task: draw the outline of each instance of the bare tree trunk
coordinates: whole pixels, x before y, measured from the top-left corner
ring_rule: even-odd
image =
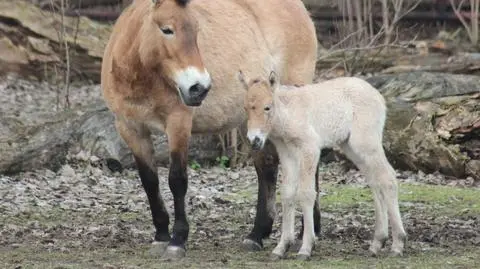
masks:
[[[366,41],[365,29],[364,26],[362,14],[362,8],[361,10],[360,0],[356,0],[358,1],[353,1],[354,4],[353,7],[355,13],[357,25],[357,43],[360,43],[361,45],[365,45]]]
[[[388,0],[382,0],[382,9],[383,25],[382,27],[384,28],[385,34],[384,44],[387,45],[390,43],[391,37],[390,27],[389,22],[389,18],[390,14],[389,13]]]
[[[479,21],[478,17],[479,13],[480,0],[471,0],[470,3],[471,15],[470,20],[471,18],[472,31],[471,43],[475,45],[478,44],[479,34]]]

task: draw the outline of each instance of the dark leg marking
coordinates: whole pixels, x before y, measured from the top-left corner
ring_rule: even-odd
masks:
[[[273,222],[275,214],[276,186],[278,171],[278,167],[279,161],[277,152],[273,144],[267,140],[263,150],[257,153],[255,157],[255,167],[258,179],[258,193],[254,226],[252,230],[245,241],[245,245],[252,250],[259,250],[264,247],[262,240],[271,234]]]
[[[169,186],[174,198],[174,208],[175,220],[172,235],[169,246],[181,247],[181,248],[185,249],[185,244],[188,238],[189,232],[189,225],[186,218],[185,207],[185,197],[188,185],[188,179],[186,167],[186,153],[172,152],[170,155],[171,159],[169,173]]]
[[[142,184],[147,196],[149,202],[154,226],[156,230],[155,237],[155,241],[161,241],[165,242],[170,240],[170,236],[168,231],[169,221],[169,216],[159,192],[159,182],[158,178],[157,173],[150,168],[141,158],[135,156],[137,167]]]

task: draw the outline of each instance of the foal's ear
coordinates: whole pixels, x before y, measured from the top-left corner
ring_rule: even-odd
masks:
[[[271,87],[275,88],[277,85],[278,81],[278,77],[276,73],[274,72],[276,71],[271,71],[271,72],[269,76],[269,82]]]
[[[238,78],[245,90],[248,90],[248,84],[244,75],[242,71],[240,69],[237,76]]]

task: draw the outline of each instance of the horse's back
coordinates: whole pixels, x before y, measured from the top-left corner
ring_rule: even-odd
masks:
[[[277,68],[281,78],[281,83],[287,84],[304,83],[311,83],[313,79],[317,53],[317,39],[314,25],[302,1],[296,0],[266,0],[262,1],[254,0],[244,0],[250,7],[265,38],[265,42],[278,66]]]

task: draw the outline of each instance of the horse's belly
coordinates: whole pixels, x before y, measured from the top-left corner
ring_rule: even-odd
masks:
[[[192,128],[192,133],[202,134],[203,133],[219,133],[227,131],[237,127],[246,121],[246,115],[242,107],[233,107],[227,111],[219,111],[222,109],[216,108],[209,109],[208,107],[203,107],[202,109],[196,108],[194,112]]]
[[[212,77],[212,88],[201,106],[194,109],[192,132],[196,133],[223,132],[236,127],[246,120],[246,114],[243,107],[244,98],[246,91],[238,79],[238,74],[240,70],[249,78],[267,76],[273,70],[277,72],[272,53],[267,46],[263,34],[259,28],[252,14],[238,6],[238,1],[226,1],[200,1],[191,3],[196,10],[196,16],[199,22],[199,29],[198,44],[204,65]]]

